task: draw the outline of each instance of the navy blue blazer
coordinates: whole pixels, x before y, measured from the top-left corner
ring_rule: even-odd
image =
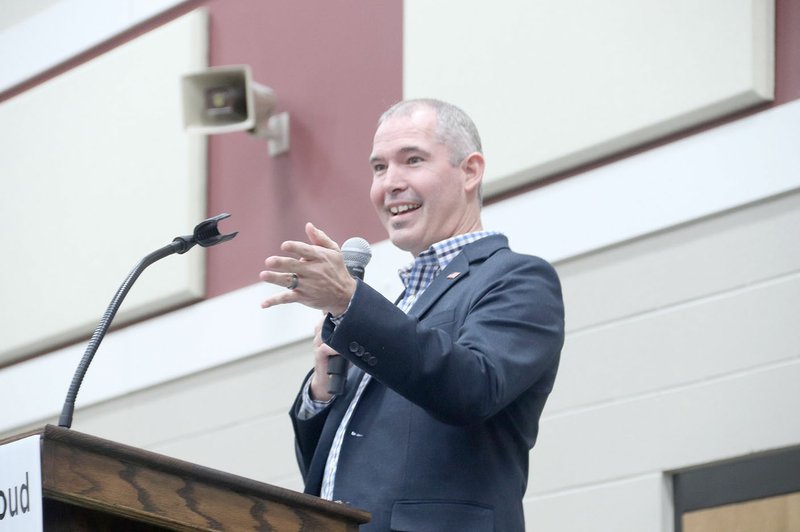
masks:
[[[366,531],[485,531],[512,532],[525,530],[522,503],[528,476],[528,455],[537,438],[539,418],[555,379],[564,336],[564,315],[560,284],[555,270],[543,259],[511,252],[505,237],[496,234],[467,245],[433,281],[407,314],[366,284],[359,282],[348,312],[338,327],[326,322],[322,339],[351,362],[346,391],[321,413],[304,421],[296,417],[299,395],[290,413],[295,431],[297,455],[308,493],[319,495],[324,467],[334,434],[364,372],[373,375],[350,421],[339,459],[334,498],[372,513],[372,521],[360,529]]]

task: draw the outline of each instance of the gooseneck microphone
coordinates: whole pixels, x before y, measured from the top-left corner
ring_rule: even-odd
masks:
[[[71,428],[75,403],[80,386],[94,356],[123,300],[136,280],[146,267],[163,258],[175,253],[184,254],[196,244],[206,248],[234,238],[239,232],[221,235],[218,230],[217,225],[220,220],[230,217],[228,213],[223,213],[202,222],[195,227],[192,235],[176,237],[171,243],[151,253],[142,259],[131,271],[117,291],[96,329],[75,372],[65,400],[59,420],[59,427]]]
[[[354,237],[345,241],[341,249],[345,266],[352,277],[363,280],[364,276],[365,268],[371,259],[372,255],[370,245],[365,239],[358,237]],[[329,357],[328,363],[329,387],[328,392],[334,395],[340,395],[343,393],[346,381],[347,365],[346,359],[339,355]]]

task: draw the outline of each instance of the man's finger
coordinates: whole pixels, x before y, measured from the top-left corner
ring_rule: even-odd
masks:
[[[340,250],[338,244],[333,240],[323,231],[317,228],[310,222],[308,222],[305,227],[307,236],[312,244],[336,251]]]
[[[259,273],[259,279],[264,282],[276,285],[280,287],[291,289],[296,274],[291,273],[287,273],[271,270],[265,270]]]
[[[286,241],[281,244],[280,249],[284,252],[294,255],[303,259],[312,259],[318,256],[318,253],[314,245],[298,241]]]
[[[283,304],[295,302],[297,296],[291,291],[285,291],[271,296],[264,300],[261,304],[261,308],[264,309]]]
[[[267,270],[278,272],[296,272],[300,270],[300,262],[297,258],[278,256],[272,256],[265,259],[264,263]]]

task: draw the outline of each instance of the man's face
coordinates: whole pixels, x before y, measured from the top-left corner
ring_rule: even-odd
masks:
[[[436,111],[427,107],[419,107],[409,115],[400,114],[390,117],[380,125],[374,136],[373,150],[370,159],[373,175],[370,197],[381,221],[394,245],[417,256],[432,244],[450,237],[480,228],[479,209],[475,195],[475,184],[466,165],[452,166],[449,149],[436,138]]]

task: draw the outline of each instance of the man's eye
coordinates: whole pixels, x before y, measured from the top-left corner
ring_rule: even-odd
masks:
[[[408,158],[408,163],[411,164],[415,164],[421,162],[422,162],[423,159],[419,156],[412,156]]]
[[[386,166],[387,165],[381,164],[377,164],[373,165],[373,173],[379,173],[385,170]]]

